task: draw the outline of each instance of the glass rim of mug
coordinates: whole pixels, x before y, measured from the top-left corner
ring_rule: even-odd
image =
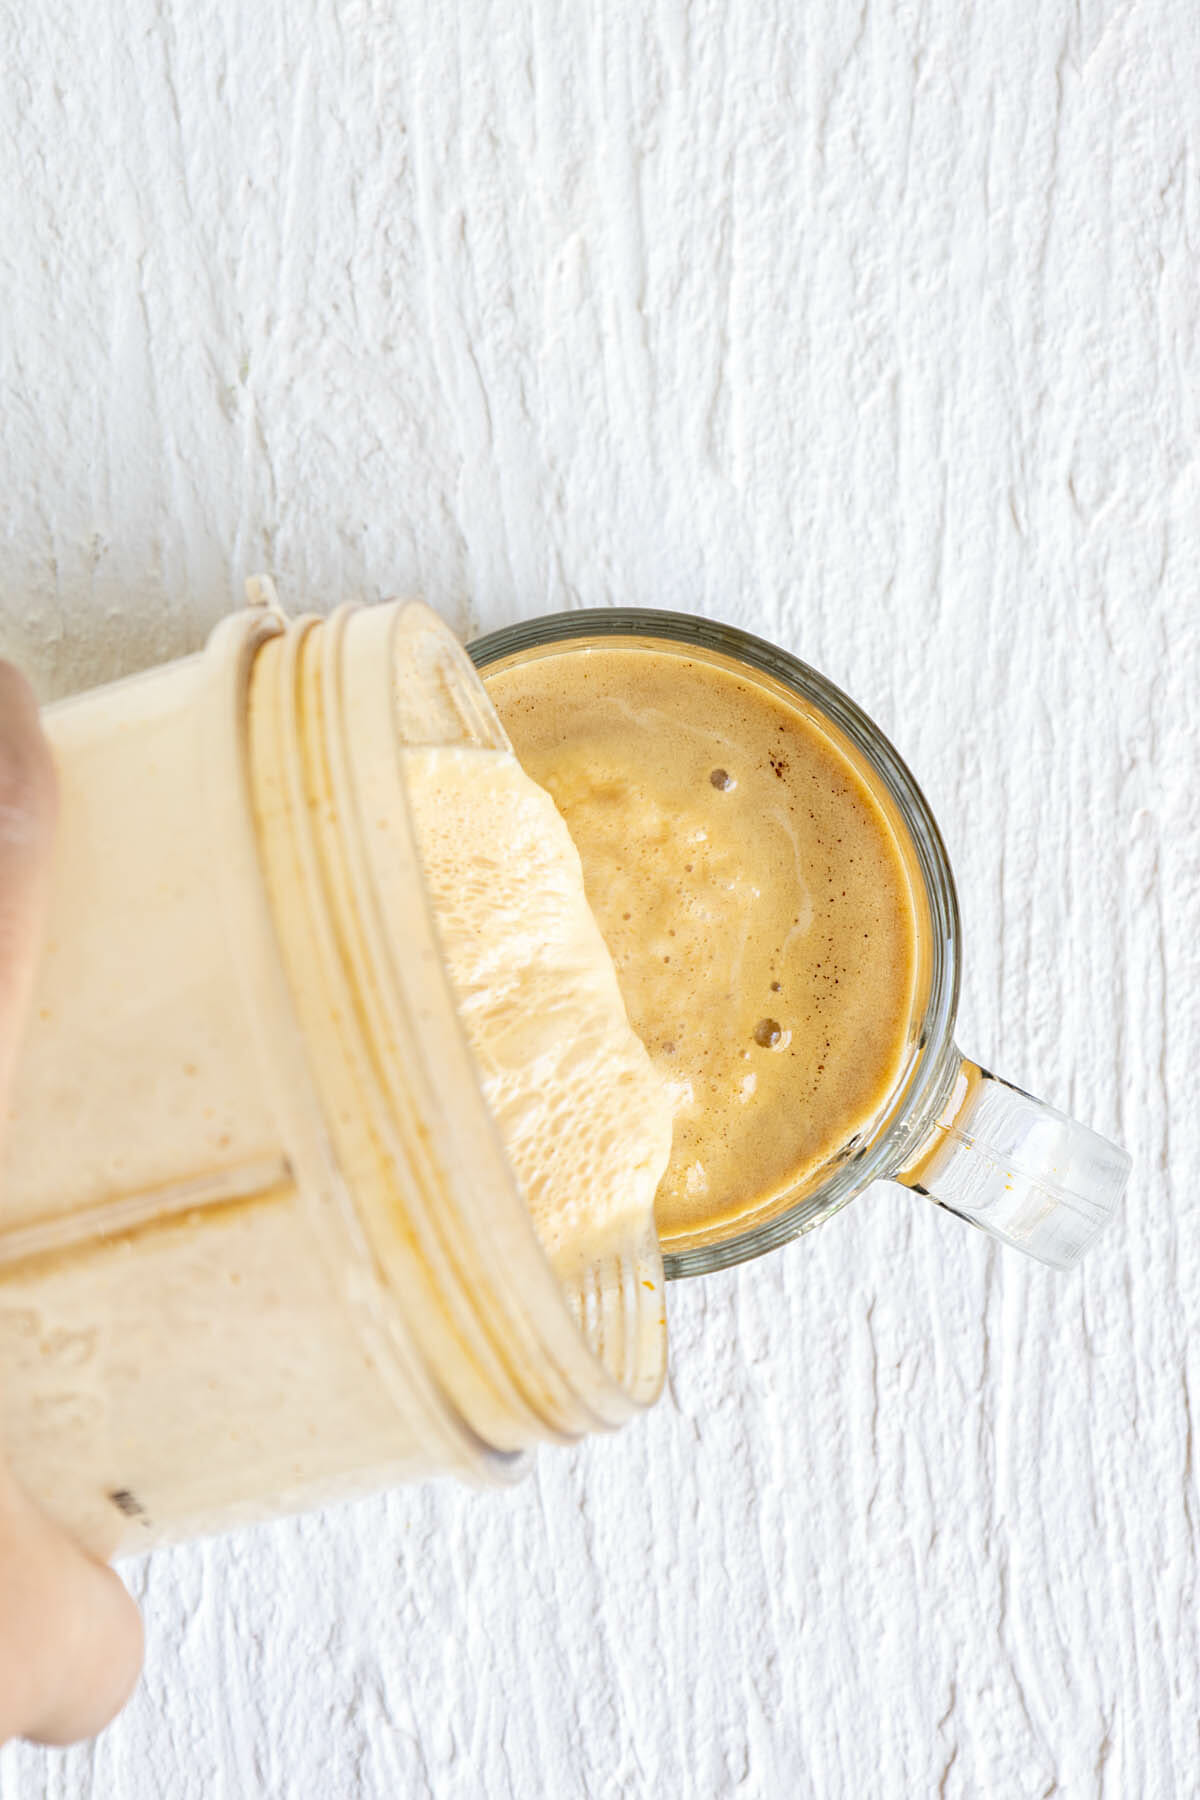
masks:
[[[580,639],[654,639],[718,654],[772,679],[816,709],[842,733],[880,781],[904,824],[922,882],[927,909],[929,972],[927,999],[915,1027],[916,1049],[879,1129],[838,1161],[818,1187],[766,1219],[709,1243],[675,1250],[663,1247],[664,1273],[669,1280],[715,1272],[764,1255],[823,1223],[875,1180],[888,1178],[904,1165],[906,1149],[919,1140],[945,1099],[948,1063],[956,1063],[953,1041],[961,972],[961,925],[953,876],[939,828],[915,778],[891,742],[860,706],[819,671],[782,649],[739,628],[696,615],[646,608],[597,608],[546,614],[498,629],[467,644],[467,652],[479,671],[522,653]]]

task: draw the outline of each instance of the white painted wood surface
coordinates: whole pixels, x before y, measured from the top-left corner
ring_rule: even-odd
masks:
[[[1144,1800],[1200,1793],[1196,1480],[1189,1385],[1198,1378],[1200,1112],[1198,689],[1200,682],[1200,15],[1193,0],[683,0],[601,5],[284,0],[63,0],[0,9],[0,440],[2,644],[57,693],[197,645],[251,570],[272,568],[293,605],[421,590],[464,630],[559,606],[627,601],[689,608],[757,628],[828,671],[889,728],[929,791],[957,864],[969,951],[961,1018],[964,1047],[1127,1142],[1137,1161],[1124,1218],[1076,1278],[1056,1279],[892,1189],[877,1189],[813,1237],[756,1266],[672,1292],[673,1385],[656,1413],[620,1438],[543,1459],[522,1490],[499,1496],[429,1488],[155,1557],[125,1571],[149,1620],[148,1670],[128,1713],[92,1748],[0,1754],[0,1800],[402,1796],[1070,1796]]]

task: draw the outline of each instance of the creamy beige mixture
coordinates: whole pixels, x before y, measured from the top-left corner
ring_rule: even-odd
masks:
[[[438,749],[406,757],[409,800],[448,970],[484,1091],[540,1238],[561,1278],[571,1284],[598,1258],[637,1243],[650,1228],[655,1191],[671,1153],[672,1114],[669,1094],[628,1021],[610,956],[586,901],[578,853],[550,797],[530,780],[511,754]]]
[[[913,1001],[916,930],[910,887],[895,837],[865,780],[823,728],[769,690],[720,666],[648,647],[595,644],[484,671],[485,682],[527,771],[552,795],[581,854],[588,898],[613,958],[631,1021],[671,1089],[676,1108],[673,1153],[657,1195],[656,1220],[665,1246],[718,1237],[809,1182],[880,1112],[901,1074]]]

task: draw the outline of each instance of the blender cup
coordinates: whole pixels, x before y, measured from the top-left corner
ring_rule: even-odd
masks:
[[[561,1289],[542,1251],[482,1095],[442,962],[405,799],[405,756],[420,746],[491,756],[508,743],[465,655],[428,608],[394,603],[292,621],[265,604],[224,621],[202,654],[60,704],[44,715],[60,778],[60,816],[45,947],[5,1128],[0,1186],[0,1441],[25,1488],[94,1552],[109,1555],[441,1471],[479,1482],[511,1479],[527,1446],[616,1425],[657,1395],[666,1360],[661,1267],[653,1235],[585,1271],[578,1293]]]

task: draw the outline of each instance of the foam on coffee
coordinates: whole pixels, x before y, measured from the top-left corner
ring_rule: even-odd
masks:
[[[590,903],[616,966],[631,1021],[671,1090],[676,1110],[673,1152],[655,1202],[659,1234],[667,1248],[728,1235],[813,1185],[887,1104],[905,1064],[915,985],[917,920],[903,857],[867,774],[856,766],[821,721],[742,671],[659,645],[570,644],[484,671],[485,683],[526,769],[553,797],[579,849]]]

